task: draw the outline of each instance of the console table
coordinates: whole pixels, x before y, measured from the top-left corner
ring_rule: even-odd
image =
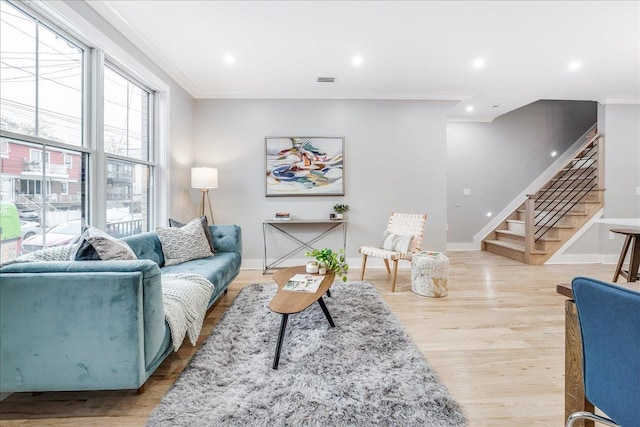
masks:
[[[293,255],[302,250],[310,250],[317,249],[312,245],[334,231],[342,231],[343,243],[342,247],[346,253],[347,220],[313,219],[292,219],[290,220],[263,220],[263,227],[264,256],[263,261],[263,274],[266,274],[268,270],[273,270],[284,261],[291,258]],[[267,234],[268,229],[272,229],[294,241],[297,246],[273,262],[268,263],[268,246]],[[295,229],[305,225],[314,226],[322,226],[322,231],[316,234],[306,241],[293,235]]]

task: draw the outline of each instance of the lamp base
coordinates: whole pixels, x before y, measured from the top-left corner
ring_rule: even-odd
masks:
[[[215,224],[214,216],[213,212],[212,205],[209,194],[209,189],[205,188],[204,188],[200,191],[202,191],[201,201],[200,216],[206,216],[205,211],[205,199],[206,199],[209,209],[211,216],[210,224]]]

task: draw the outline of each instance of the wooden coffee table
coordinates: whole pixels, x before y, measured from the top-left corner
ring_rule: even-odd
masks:
[[[277,283],[279,288],[277,293],[270,303],[269,308],[274,312],[282,314],[282,317],[278,340],[273,363],[273,369],[277,369],[284,336],[289,315],[303,311],[317,301],[326,317],[331,327],[335,327],[333,320],[322,298],[323,294],[328,292],[334,280],[335,276],[334,272],[327,272],[319,288],[315,293],[283,291],[283,288],[292,276],[296,274],[306,274],[305,266],[299,266],[279,270],[273,275],[273,279]]]

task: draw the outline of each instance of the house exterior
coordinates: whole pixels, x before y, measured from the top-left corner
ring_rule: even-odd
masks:
[[[2,161],[2,177],[0,181],[0,196],[1,200],[15,203],[19,208],[26,210],[39,210],[45,202],[56,209],[79,209],[81,201],[81,179],[82,167],[81,156],[74,152],[61,150],[50,150],[45,152],[34,146],[4,139],[2,143],[1,157]]]

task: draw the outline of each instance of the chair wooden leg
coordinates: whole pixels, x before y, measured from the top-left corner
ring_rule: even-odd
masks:
[[[392,292],[395,292],[396,281],[398,265],[398,259],[397,259],[395,260],[394,261],[393,279],[392,286]]]
[[[366,268],[367,255],[365,254],[363,254],[362,266],[361,271],[361,276],[360,280],[362,281],[364,280],[365,266]]]
[[[391,274],[391,272],[388,260],[386,259],[384,259],[384,263],[386,267],[388,274]]]

